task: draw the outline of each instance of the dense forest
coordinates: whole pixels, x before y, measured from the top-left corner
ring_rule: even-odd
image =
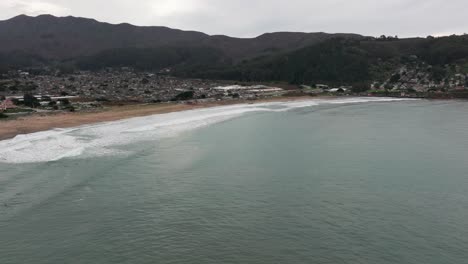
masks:
[[[64,71],[83,70],[98,70],[108,67],[130,67],[140,70],[157,71],[167,68],[172,69],[172,74],[183,77],[189,77],[246,81],[283,81],[295,84],[323,82],[341,84],[349,84],[378,79],[389,74],[398,67],[410,63],[426,63],[433,66],[434,77],[443,75],[443,67],[448,64],[459,65],[467,70],[468,65],[468,36],[452,36],[439,38],[396,39],[370,38],[352,39],[337,37],[290,52],[279,52],[273,55],[256,57],[236,63],[219,49],[201,46],[195,47],[169,46],[154,48],[126,48],[107,50],[91,56],[82,57],[60,61],[44,59],[36,55],[18,52],[6,54],[0,54],[0,71],[5,71],[9,69],[46,66],[56,67]]]
[[[419,38],[412,39],[384,38],[366,38],[358,39],[334,38],[321,43],[290,52],[267,57],[260,57],[234,65],[196,67],[182,66],[177,68],[177,75],[218,79],[231,79],[245,81],[286,81],[294,84],[313,83],[318,83],[322,82],[340,84],[350,84],[373,80],[386,79],[396,69],[403,65],[412,65],[416,67],[423,64],[430,65],[433,77],[441,80],[445,73],[445,65],[460,65],[464,71],[468,73],[468,36],[452,36],[439,38],[429,37],[425,39]]]
[[[143,49],[133,48],[123,48],[104,51],[92,56],[84,57],[78,59],[74,61],[76,68],[90,70],[98,70],[107,67],[131,67],[140,70],[159,70],[165,68],[177,66],[189,65],[193,67],[211,65],[213,66],[227,64],[227,60],[219,50],[207,47],[179,47],[174,47],[146,48]]]

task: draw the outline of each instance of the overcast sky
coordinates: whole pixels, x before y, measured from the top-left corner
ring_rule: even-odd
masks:
[[[113,23],[125,22],[137,25],[153,25],[200,31],[210,34],[222,34],[239,37],[252,37],[266,32],[285,31],[344,33],[358,33],[371,36],[390,35],[398,35],[402,37],[436,35],[462,34],[468,31],[468,0],[304,0],[0,0],[0,21],[20,14],[35,15],[48,13],[59,16],[76,16],[92,18],[102,21]]]

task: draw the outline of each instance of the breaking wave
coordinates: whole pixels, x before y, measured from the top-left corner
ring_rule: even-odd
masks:
[[[119,121],[102,123],[66,129],[57,129],[25,135],[21,135],[9,140],[0,141],[0,163],[34,163],[54,161],[70,158],[110,155],[124,152],[117,147],[136,142],[140,142],[174,136],[181,132],[199,128],[220,122],[252,112],[280,112],[300,108],[322,105],[399,101],[408,99],[384,98],[349,98],[345,99],[314,99],[297,101],[231,105],[163,114],[127,119]]]

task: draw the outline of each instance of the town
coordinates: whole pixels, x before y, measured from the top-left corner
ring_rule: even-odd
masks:
[[[463,73],[457,66],[448,66],[443,69],[434,69],[430,66],[424,65],[416,66],[406,65],[401,67],[386,79],[382,81],[375,81],[358,86],[335,86],[327,84],[291,85],[248,83],[241,83],[233,81],[222,81],[178,78],[168,75],[170,70],[154,72],[146,72],[136,71],[127,67],[115,69],[110,68],[98,72],[80,71],[65,74],[58,71],[52,72],[39,72],[24,70],[11,71],[0,76],[0,117],[19,115],[35,112],[68,111],[93,111],[110,104],[147,103],[162,103],[173,102],[196,103],[235,100],[255,100],[264,98],[284,96],[313,96],[322,95],[345,96],[383,96],[425,98],[466,98],[468,94],[468,75]],[[447,75],[450,70],[451,74]]]
[[[41,111],[83,111],[101,108],[106,104],[149,103],[160,103],[184,101],[186,103],[196,103],[225,100],[253,100],[268,97],[280,96],[288,92],[281,88],[262,85],[240,85],[235,82],[225,81],[216,81],[196,79],[184,79],[169,76],[160,72],[156,73],[140,72],[127,68],[113,69],[97,72],[88,72],[82,71],[71,74],[34,74],[24,70],[10,72],[2,76],[0,80],[0,109],[5,113],[15,114]]]
[[[403,96],[409,93],[419,93],[427,95],[432,92],[436,95],[445,93],[462,92],[466,91],[468,87],[468,73],[458,65],[447,65],[444,67],[436,67],[422,63],[419,65],[406,65],[402,66],[388,79],[382,82],[374,82],[371,86],[371,90],[386,90],[396,92],[400,92]]]

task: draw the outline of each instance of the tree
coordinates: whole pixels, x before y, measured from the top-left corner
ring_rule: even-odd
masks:
[[[39,106],[40,105],[38,99],[32,95],[27,93],[23,95],[24,103],[24,104],[29,107],[34,108]]]
[[[401,79],[401,75],[399,73],[392,75],[392,76],[389,81],[391,83],[395,83],[397,82]]]
[[[174,98],[173,97],[172,101],[180,101],[193,99],[194,93],[194,91],[187,91],[183,92],[179,94]]]
[[[62,105],[66,106],[70,105],[70,101],[68,99],[64,98],[63,99],[59,99],[59,100],[61,104]]]
[[[7,66],[3,65],[0,64],[0,77],[4,76],[3,75],[8,73],[9,69]]]
[[[370,88],[370,84],[366,82],[361,82],[363,83],[357,83],[352,86],[351,91],[354,93],[360,93],[368,91]]]
[[[57,69],[59,70],[59,74],[62,75],[73,74],[76,70],[76,68],[74,64],[72,63],[64,63],[59,65],[58,65]]]
[[[439,66],[435,66],[431,68],[431,75],[430,75],[432,80],[440,83],[440,81],[441,83],[447,74],[447,71],[445,67]]]
[[[409,93],[417,93],[417,91],[413,88],[408,88],[407,91]]]
[[[28,92],[36,90],[38,87],[37,85],[31,82],[30,82],[28,83],[27,83],[23,85],[21,85],[21,88],[23,92]]]
[[[12,98],[11,100],[14,105],[20,105],[20,103],[18,99],[16,98]]]
[[[389,90],[393,89],[393,86],[391,84],[387,83],[388,84],[385,84],[384,88],[385,90]]]

